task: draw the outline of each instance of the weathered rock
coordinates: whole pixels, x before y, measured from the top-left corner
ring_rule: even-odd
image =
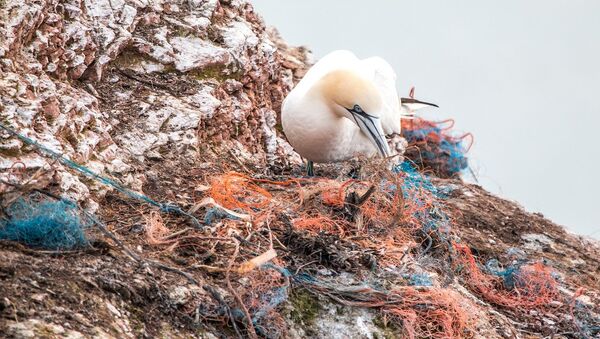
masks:
[[[261,168],[300,161],[277,130],[277,112],[285,95],[293,86],[294,74],[306,66],[305,50],[291,50],[267,29],[247,2],[189,1],[99,1],[77,0],[15,1],[7,0],[0,7],[0,121],[16,131],[71,159],[135,188],[141,188],[144,176],[137,175],[147,160],[160,161],[170,154],[184,154],[189,160],[197,157],[201,146],[209,143],[235,148],[236,152],[251,154],[246,160]],[[68,168],[35,152],[35,148],[0,132],[1,179],[14,180],[7,172],[18,160],[24,164],[28,173],[42,167],[48,168],[39,184],[56,179],[60,192],[78,201],[91,201],[105,193],[108,188],[82,182],[79,177],[67,174]]]
[[[22,322],[10,322],[7,327],[7,331],[5,334],[10,337],[19,338],[29,338],[52,337],[75,339],[82,339],[86,337],[83,334],[77,331],[70,330],[66,330],[63,326],[45,322],[35,319],[30,319]]]

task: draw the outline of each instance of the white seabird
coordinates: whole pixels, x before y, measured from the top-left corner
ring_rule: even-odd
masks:
[[[340,50],[329,53],[313,65],[303,78],[285,99],[282,105],[282,124],[284,132],[289,142],[300,155],[308,160],[308,171],[312,174],[312,162],[337,162],[347,160],[360,154],[370,157],[378,154],[387,157],[395,154],[396,150],[389,147],[386,136],[398,135],[401,130],[401,119],[403,115],[409,117],[415,109],[436,105],[409,98],[399,98],[396,89],[396,75],[392,67],[380,57],[373,57],[362,60],[358,59],[352,52]]]

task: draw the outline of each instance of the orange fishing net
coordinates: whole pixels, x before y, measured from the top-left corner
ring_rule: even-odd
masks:
[[[266,207],[271,203],[272,196],[267,190],[255,184],[251,178],[242,174],[234,172],[230,172],[217,177],[212,181],[209,193],[211,197],[215,199],[218,203],[226,208],[234,210],[238,209],[248,213],[252,213],[257,209],[261,209]]]
[[[461,271],[468,286],[488,301],[498,305],[513,308],[530,308],[541,307],[558,298],[557,282],[552,276],[552,272],[550,268],[540,263],[533,264],[522,266],[514,278],[514,286],[509,290],[504,286],[502,280],[498,277],[484,273],[479,268],[475,259],[469,247],[465,245],[454,243],[453,246],[457,253],[455,260],[457,266]]]
[[[466,336],[466,330],[472,322],[471,310],[469,308],[474,307],[456,292],[447,289],[431,288],[420,290],[410,287],[402,287],[397,292],[401,299],[397,305],[383,306],[382,312],[390,316],[398,318],[402,321],[404,334],[409,338],[462,338]]]
[[[316,280],[306,276],[300,276],[295,279],[301,282],[310,291],[327,296],[340,303],[348,306],[374,308],[379,309],[384,318],[384,326],[389,321],[396,324],[401,324],[402,337],[413,338],[462,338],[468,336],[467,329],[473,322],[472,310],[475,306],[455,291],[442,288],[417,288],[409,286],[400,286],[389,291],[374,288],[368,285],[339,285],[334,282]]]

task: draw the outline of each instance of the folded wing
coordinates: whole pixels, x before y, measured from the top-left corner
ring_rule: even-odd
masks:
[[[401,130],[401,114],[399,98],[397,93],[396,84],[396,74],[390,64],[380,57],[370,57],[359,62],[359,66],[364,76],[373,81],[379,92],[382,98],[383,104],[381,115],[382,126],[386,135],[397,133],[399,134]]]

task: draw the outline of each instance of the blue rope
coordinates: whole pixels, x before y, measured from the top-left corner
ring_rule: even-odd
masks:
[[[62,164],[105,185],[109,186],[126,195],[137,200],[142,201],[159,208],[163,212],[179,214],[190,218],[196,227],[202,228],[202,226],[196,217],[184,211],[176,205],[164,203],[160,203],[142,194],[133,191],[125,187],[113,180],[98,174],[86,167],[78,164],[71,160],[66,158],[61,154],[50,149],[42,145],[36,141],[21,134],[1,123],[0,124],[0,128],[6,131],[13,136],[21,140],[27,144],[33,146],[47,156],[58,161]]]

